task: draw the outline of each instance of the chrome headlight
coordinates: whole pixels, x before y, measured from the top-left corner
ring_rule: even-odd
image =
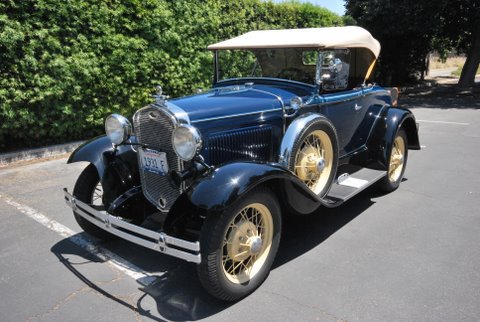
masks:
[[[187,161],[193,159],[200,149],[202,144],[201,136],[198,130],[194,127],[190,125],[182,124],[174,130],[172,137],[172,144],[174,149],[176,153],[182,160]]]
[[[128,119],[118,114],[112,114],[107,117],[105,123],[105,130],[107,135],[113,144],[118,145],[126,141],[130,136],[132,132],[132,128],[131,124]]]

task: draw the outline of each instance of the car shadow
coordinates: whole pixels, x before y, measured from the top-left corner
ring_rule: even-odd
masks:
[[[233,304],[221,301],[209,295],[202,287],[197,277],[195,265],[137,246],[122,240],[116,240],[108,242],[97,242],[84,233],[81,233],[59,241],[50,250],[66,268],[72,274],[93,290],[107,298],[135,312],[141,316],[156,321],[170,320],[174,321],[197,320],[211,316],[227,308]],[[90,247],[90,252],[77,244],[77,239],[90,240],[94,243],[135,265],[152,277],[149,284],[144,282],[144,277],[137,279],[140,295],[135,303],[124,301],[125,296],[116,295],[109,291],[104,281],[97,282],[92,276],[92,269],[87,268],[88,264],[106,262],[103,257],[91,252],[95,247]],[[152,298],[156,306],[156,313],[151,306]]]
[[[168,320],[179,321],[204,319],[222,311],[234,304],[218,300],[209,295],[202,287],[197,277],[195,265],[140,247],[122,240],[117,240],[106,243],[101,243],[101,246],[157,277],[154,281],[146,286],[138,279],[139,289],[142,293],[134,305],[123,300],[107,291],[100,285],[82,273],[82,265],[89,262],[104,262],[101,258],[76,245],[72,240],[76,235],[58,242],[50,250],[68,270],[87,285],[107,298],[130,309],[147,318],[158,321]],[[375,202],[371,199],[382,195],[374,186],[367,189],[354,198],[338,208],[330,209],[321,207],[313,214],[301,216],[296,216],[289,214],[285,216],[280,247],[272,269],[276,269],[316,247],[355,218],[367,210]],[[82,257],[83,261],[74,263],[70,258],[75,256]],[[157,312],[151,312],[151,299],[155,301]]]
[[[69,271],[86,285],[100,294],[111,300],[132,310],[137,311],[136,307],[105,290],[81,272],[81,266],[91,263],[100,263],[105,261],[94,254],[83,249],[72,242],[70,238],[67,238],[54,245],[51,249],[51,251],[66,268]],[[84,260],[80,262],[74,261],[71,259],[69,255],[75,255],[83,258]],[[156,317],[145,315],[151,318],[155,318]],[[75,235],[74,237],[79,235]]]
[[[337,208],[328,208],[322,207],[312,214],[306,215],[298,215],[288,214],[284,219],[281,242],[277,256],[272,269],[283,265],[305,253],[319,245],[340,229],[369,208],[375,202],[371,199],[382,195],[383,194],[374,187],[370,187],[358,195]]]

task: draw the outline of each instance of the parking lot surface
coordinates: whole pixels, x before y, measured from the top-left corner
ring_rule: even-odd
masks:
[[[314,214],[290,219],[284,226],[280,249],[272,271],[264,284],[250,296],[236,303],[221,303],[205,293],[198,282],[194,265],[150,251],[121,240],[101,244],[80,231],[63,199],[62,187],[72,189],[76,178],[86,164],[66,164],[66,158],[0,169],[0,296],[0,321],[128,321],[197,320],[228,321],[252,320],[265,321],[375,321],[414,320],[439,321],[478,320],[480,316],[480,105],[473,100],[449,105],[446,101],[406,101],[420,124],[421,151],[410,151],[405,179],[398,190],[389,194],[381,194],[373,186],[337,209],[320,209]]]

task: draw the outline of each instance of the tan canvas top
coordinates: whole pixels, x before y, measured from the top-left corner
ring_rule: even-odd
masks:
[[[226,49],[242,49],[265,48],[290,48],[294,47],[299,48],[357,48],[359,47],[368,48],[377,58],[380,51],[380,44],[368,31],[360,27],[352,26],[342,27],[309,28],[301,29],[267,30],[254,31],[208,46],[209,50]]]

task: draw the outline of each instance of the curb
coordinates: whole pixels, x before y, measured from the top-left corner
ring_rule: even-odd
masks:
[[[25,161],[29,161],[42,158],[53,157],[69,153],[85,142],[86,141],[78,141],[69,143],[54,145],[40,148],[23,150],[6,153],[0,153],[0,167],[9,165],[16,162]]]

